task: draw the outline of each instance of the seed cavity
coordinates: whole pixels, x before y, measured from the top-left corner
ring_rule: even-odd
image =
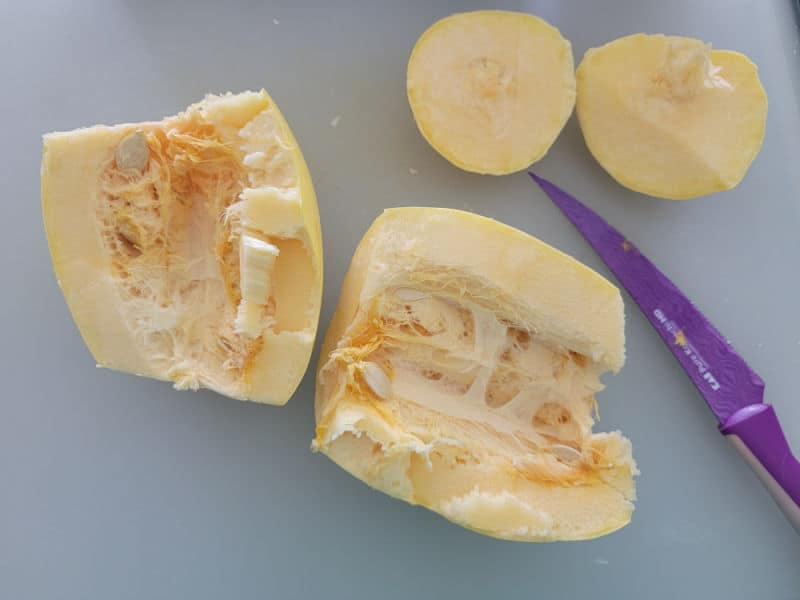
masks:
[[[573,447],[560,444],[551,444],[551,449],[557,458],[561,461],[570,464],[578,462],[581,458],[581,453]]]
[[[481,98],[493,98],[505,92],[510,85],[513,77],[513,72],[502,63],[492,58],[486,56],[482,56],[474,59],[468,63],[467,67],[475,90]]]
[[[515,398],[522,388],[523,382],[521,377],[515,372],[502,369],[496,369],[492,374],[487,385],[484,396],[484,401],[487,406],[491,408],[498,408],[503,406]]]
[[[386,400],[392,395],[392,384],[384,370],[380,366],[373,362],[361,362],[360,369],[364,380],[373,393],[380,398]]]
[[[256,151],[245,155],[242,162],[246,166],[252,168],[264,163],[266,156],[264,152],[260,151]]]
[[[395,290],[395,294],[402,302],[414,302],[423,300],[429,297],[428,295],[420,291],[416,290],[412,288],[398,288]]]
[[[136,170],[141,171],[147,166],[149,159],[149,151],[144,133],[139,129],[122,140],[116,149],[115,156],[117,167],[122,170]]]
[[[566,408],[556,403],[548,402],[543,405],[535,414],[533,420],[533,425],[548,426],[565,426],[571,423],[573,419],[570,411]]]

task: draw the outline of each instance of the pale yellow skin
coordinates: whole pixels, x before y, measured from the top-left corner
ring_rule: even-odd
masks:
[[[42,211],[54,269],[69,309],[97,365],[173,382],[178,389],[205,387],[235,398],[283,405],[293,393],[307,368],[316,334],[322,289],[322,246],[318,210],[312,183],[297,142],[271,98],[264,91],[209,97],[178,115],[159,122],[103,126],[45,135],[42,165]],[[245,236],[271,244],[279,256],[266,265],[246,258],[240,245]],[[246,318],[236,321],[243,299],[240,284],[243,271],[264,297],[244,311]]]
[[[573,57],[570,43],[552,26],[534,15],[505,11],[477,11],[452,15],[435,23],[419,38],[410,56],[407,72],[407,94],[414,117],[421,133],[436,151],[453,164],[465,170],[485,174],[501,175],[524,169],[543,157],[556,139],[573,110],[576,92]]]
[[[401,208],[384,211],[360,242],[343,285],[340,300],[324,341],[317,376],[316,410],[317,434],[312,446],[366,483],[394,497],[426,507],[463,526],[489,536],[520,541],[579,540],[606,534],[627,524],[633,511],[635,466],[629,442],[619,432],[592,433],[594,398],[602,371],[620,369],[624,361],[623,307],[619,291],[605,279],[566,255],[511,227],[470,213],[448,209]]]
[[[760,149],[764,136],[767,113],[767,97],[759,79],[757,68],[744,54],[725,50],[712,50],[700,40],[670,36],[634,34],[587,51],[577,70],[577,115],[589,150],[605,170],[622,185],[635,191],[667,199],[689,199],[733,188],[740,182]]]

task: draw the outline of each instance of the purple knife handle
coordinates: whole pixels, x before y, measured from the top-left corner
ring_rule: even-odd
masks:
[[[772,406],[768,404],[760,403],[741,408],[727,419],[719,430],[727,437],[743,457],[769,491],[794,528],[800,533],[800,462],[793,455]]]

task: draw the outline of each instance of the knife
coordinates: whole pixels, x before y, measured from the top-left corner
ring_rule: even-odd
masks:
[[[575,226],[628,291],[684,370],[719,421],[719,430],[732,444],[766,487],[797,532],[800,533],[800,462],[793,455],[773,407],[763,401],[764,383],[712,324],[677,287],[624,236],[588,207],[550,182],[534,174],[529,173],[553,202]]]

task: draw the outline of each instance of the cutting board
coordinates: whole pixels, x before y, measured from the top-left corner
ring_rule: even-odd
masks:
[[[231,401],[209,392],[175,392],[169,385],[96,368],[68,313],[52,272],[40,215],[39,168],[42,133],[88,125],[153,119],[172,114],[211,91],[268,88],[294,129],[310,166],[319,197],[325,248],[325,287],[321,332],[332,314],[350,257],[362,233],[383,208],[410,204],[455,207],[494,217],[536,235],[608,276],[594,253],[524,173],[495,179],[460,172],[437,155],[417,133],[405,96],[405,65],[414,41],[429,24],[451,12],[489,7],[475,2],[181,2],[76,2],[6,3],[0,8],[3,141],[0,150],[4,200],[0,241],[0,370],[0,598],[26,599],[411,598],[727,598],[800,599],[800,540],[737,454],[717,432],[715,421],[678,366],[626,295],[627,364],[600,395],[600,430],[622,429],[632,439],[640,470],[637,508],[628,528],[591,542],[529,545],[487,539],[371,490],[308,448],[313,434],[313,372],[309,373],[288,406],[280,408]],[[625,190],[608,177],[587,152],[574,117],[536,170],[583,200],[624,232],[696,302],[767,382],[766,400],[774,404],[796,453],[800,451],[800,328],[798,264],[800,260],[800,61],[795,7],[789,0],[621,0],[507,2],[502,7],[535,12],[561,29],[579,60],[587,48],[640,31],[688,35],[747,53],[757,64],[771,103],[763,151],[738,189],[683,204],[653,199]]]

